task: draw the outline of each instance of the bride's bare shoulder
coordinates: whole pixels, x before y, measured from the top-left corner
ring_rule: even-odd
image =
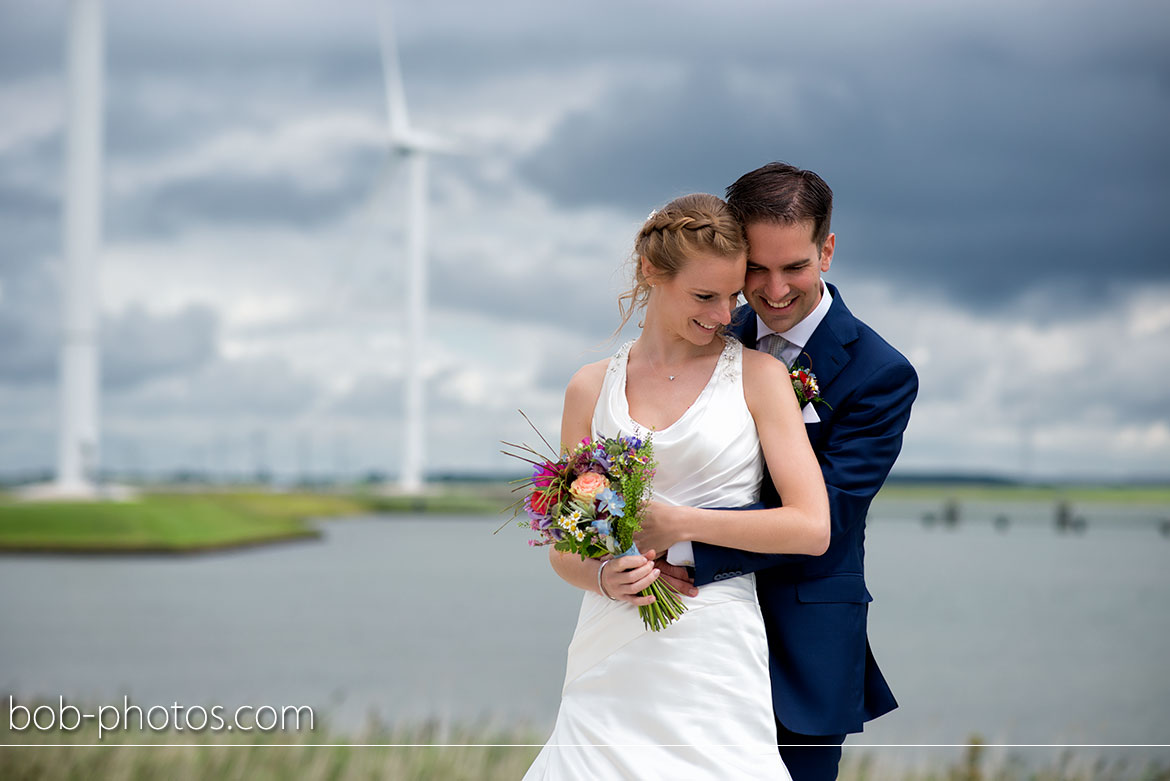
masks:
[[[746,381],[754,380],[766,382],[774,381],[778,376],[787,376],[788,372],[784,364],[770,354],[757,350],[744,348],[743,353],[743,364]]]
[[[591,428],[590,421],[599,398],[609,360],[607,359],[585,365],[574,374],[566,389],[562,419],[561,439],[563,447],[568,447],[578,442],[590,433]]]
[[[749,408],[755,412],[761,400],[766,402],[793,394],[788,370],[783,362],[767,353],[751,349],[743,349],[743,378],[745,395]]]
[[[570,380],[566,390],[566,399],[577,398],[587,399],[591,397],[595,403],[603,383],[610,359],[606,358],[582,366],[573,376]]]

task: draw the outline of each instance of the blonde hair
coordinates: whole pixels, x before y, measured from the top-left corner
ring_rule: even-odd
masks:
[[[733,258],[745,253],[747,246],[742,227],[726,202],[714,195],[703,193],[694,193],[677,198],[649,216],[636,237],[632,259],[634,270],[634,285],[617,300],[622,320],[616,331],[623,329],[634,313],[645,306],[651,291],[644,274],[641,261],[643,257],[661,274],[668,279],[676,275],[690,260],[699,255]]]

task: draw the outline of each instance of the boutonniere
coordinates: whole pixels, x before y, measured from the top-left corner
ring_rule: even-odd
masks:
[[[824,404],[832,409],[819,394],[819,387],[816,376],[810,369],[795,366],[789,371],[794,390],[801,407],[811,402],[816,402]]]

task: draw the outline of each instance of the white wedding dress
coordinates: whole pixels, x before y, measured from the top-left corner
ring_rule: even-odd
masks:
[[[635,606],[586,591],[569,650],[561,704],[552,734],[524,779],[603,779],[790,778],[776,747],[766,635],[752,574],[702,586],[696,598],[682,597],[689,611],[660,633],[646,630]],[[672,425],[652,435],[657,468],[653,481],[654,498],[667,504],[719,508],[744,506],[757,500],[764,466],[758,436],[742,392],[742,344],[729,338],[710,380],[692,406]],[[593,436],[646,435],[649,431],[631,419],[625,389],[629,342],[611,359],[592,421]]]

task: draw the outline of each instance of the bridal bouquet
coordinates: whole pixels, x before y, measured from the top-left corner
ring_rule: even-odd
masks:
[[[530,463],[533,468],[532,477],[520,480],[516,490],[528,489],[527,495],[512,506],[517,514],[523,509],[529,519],[519,523],[538,535],[528,543],[534,546],[553,545],[556,550],[580,555],[583,559],[638,554],[632,535],[640,529],[639,519],[648,500],[655,466],[651,441],[631,437],[590,439],[586,437],[571,452],[549,459],[526,445],[503,443],[514,450],[503,453]],[[655,580],[641,595],[654,595],[655,603],[638,607],[647,629],[658,631],[676,620],[686,609],[675,590],[662,580]]]

